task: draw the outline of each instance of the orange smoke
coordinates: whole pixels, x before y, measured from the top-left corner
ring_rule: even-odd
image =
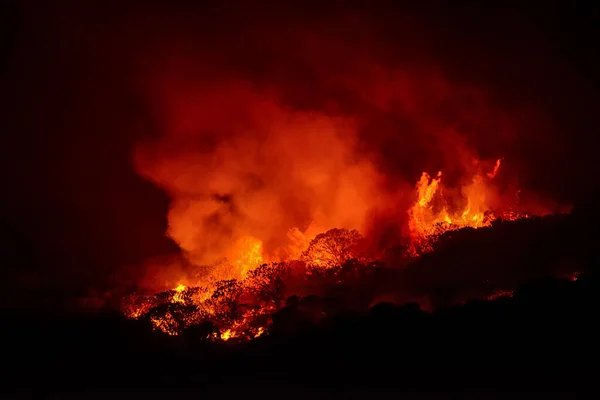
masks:
[[[505,197],[494,182],[501,167],[501,160],[489,163],[479,161],[475,152],[455,129],[445,130],[434,121],[418,120],[431,130],[438,128],[439,147],[444,150],[445,162],[454,174],[454,184],[442,186],[442,171],[433,178],[424,172],[417,184],[416,198],[404,182],[390,179],[381,166],[381,156],[364,150],[359,133],[362,120],[348,115],[296,109],[283,102],[274,91],[239,82],[228,81],[195,87],[171,83],[165,95],[166,121],[164,134],[157,139],[141,143],[134,152],[137,171],[163,188],[171,198],[167,234],[181,247],[186,263],[195,268],[193,282],[200,284],[221,279],[244,278],[249,271],[263,263],[298,258],[316,235],[334,228],[357,230],[362,233],[373,231],[374,216],[400,214],[400,224],[408,224],[408,232],[412,241],[424,240],[429,236],[451,229],[487,226]],[[169,287],[183,279],[173,277]]]
[[[486,226],[488,214],[508,199],[513,202],[518,182],[503,191],[497,175],[502,163],[496,158],[505,154],[510,142],[519,134],[518,123],[492,104],[481,87],[453,82],[436,65],[418,61],[408,65],[386,65],[390,61],[378,60],[368,35],[359,47],[326,34],[281,31],[283,36],[274,41],[271,49],[259,32],[248,52],[264,50],[277,55],[276,60],[260,63],[261,79],[225,63],[221,58],[198,60],[198,54],[165,54],[172,60],[150,72],[151,110],[156,119],[157,138],[139,143],[135,150],[136,171],[164,189],[171,198],[167,235],[181,247],[185,264],[194,268],[200,281],[209,276],[213,279],[241,278],[258,264],[298,258],[315,236],[336,227],[359,231],[377,251],[398,243],[400,237],[424,237],[443,227]],[[422,171],[444,171],[433,178],[423,173],[415,198],[414,182]],[[490,164],[478,161],[481,155],[494,160]],[[169,288],[183,279],[172,278]],[[512,160],[505,164],[518,168]],[[181,275],[179,266],[172,274]]]
[[[178,116],[167,135],[153,142],[145,142],[137,148],[135,160],[138,171],[165,189],[171,197],[167,235],[177,242],[191,263],[198,266],[215,264],[224,260],[235,268],[230,277],[243,276],[251,267],[270,261],[295,244],[286,233],[290,231],[309,240],[317,234],[332,228],[344,228],[364,231],[370,211],[384,202],[378,171],[372,162],[358,151],[356,125],[351,118],[313,112],[295,111],[280,104],[275,96],[243,84],[209,88],[194,92],[194,105],[200,105],[186,119]]]

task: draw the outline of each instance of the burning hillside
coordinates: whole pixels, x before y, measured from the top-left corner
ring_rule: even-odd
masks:
[[[168,217],[168,234],[182,250],[184,268],[168,265],[160,266],[162,276],[173,274],[153,289],[176,286],[181,283],[182,268],[194,273],[183,284],[204,285],[213,280],[242,279],[255,265],[298,259],[317,235],[335,228],[359,231],[364,237],[361,244],[364,253],[377,257],[388,247],[410,241],[416,252],[435,233],[467,226],[479,227],[488,225],[492,214],[520,208],[517,189],[510,177],[504,176],[505,187],[495,180],[502,174],[501,161],[479,161],[475,152],[454,131],[442,135],[444,143],[453,146],[455,159],[450,159],[447,176],[444,168],[444,183],[440,171],[433,179],[425,172],[418,182],[416,202],[414,196],[414,184],[386,172],[379,155],[364,149],[360,117],[294,109],[269,92],[241,84],[215,85],[192,93],[192,99],[175,97],[178,101],[168,107],[167,117],[174,120],[163,137],[142,143],[136,150],[135,158],[138,171],[164,189],[172,199]]]
[[[133,318],[146,317],[156,329],[174,335],[194,326],[202,326],[207,337],[250,338],[268,330],[269,315],[281,308],[288,296],[312,294],[343,281],[340,270],[363,268],[382,261],[389,248],[401,248],[401,259],[410,260],[432,251],[437,239],[446,232],[460,229],[489,227],[496,220],[513,220],[555,211],[538,201],[521,202],[521,189],[505,174],[503,158],[481,160],[475,149],[456,128],[483,129],[481,122],[459,107],[453,111],[456,122],[451,127],[436,113],[422,115],[420,109],[466,96],[480,99],[480,93],[444,82],[438,73],[415,73],[412,81],[407,75],[396,93],[386,93],[387,100],[404,101],[401,107],[388,110],[414,119],[414,127],[440,142],[430,156],[443,155],[443,161],[426,163],[443,167],[435,176],[423,171],[416,185],[388,171],[382,155],[368,148],[365,136],[371,114],[309,110],[290,104],[277,88],[237,81],[205,82],[203,86],[184,85],[176,78],[160,89],[160,105],[165,121],[164,135],[141,143],[134,152],[137,171],[165,190],[171,198],[167,235],[178,244],[182,253],[149,269],[144,280],[154,294],[147,296],[134,295],[124,300],[124,313]],[[419,90],[432,90],[432,81],[441,99],[419,98]],[[376,74],[364,84],[375,89],[386,83]],[[378,102],[382,93],[372,92]]]
[[[147,295],[134,294],[122,300],[122,312],[131,319],[148,318],[155,328],[170,335],[176,335],[187,329],[194,329],[203,337],[217,339],[251,339],[267,332],[270,324],[270,316],[285,304],[285,299],[300,293],[307,293],[318,286],[343,284],[354,275],[362,275],[379,265],[377,260],[369,257],[365,239],[357,230],[334,228],[307,240],[306,233],[295,227],[287,235],[288,243],[271,254],[265,253],[262,241],[247,234],[232,242],[228,253],[231,257],[202,269],[201,275],[195,275],[196,283],[188,287],[180,283],[175,288],[160,293]],[[499,158],[488,172],[476,174],[471,181],[458,191],[462,196],[449,200],[443,195],[447,192],[441,183],[441,172],[433,179],[425,172],[416,186],[416,199],[408,211],[409,235],[404,257],[413,259],[433,250],[437,240],[447,232],[460,229],[489,227],[495,220],[512,221],[530,217],[528,213],[513,210],[509,203],[501,213],[490,207],[497,200],[492,182],[500,170],[501,162]],[[494,291],[490,297],[511,291]],[[188,275],[180,280],[188,282],[194,279]]]
[[[598,360],[595,316],[600,305],[600,259],[596,246],[599,193],[597,182],[598,81],[593,31],[600,25],[589,7],[520,7],[454,2],[298,2],[88,1],[30,2],[2,1],[3,57],[2,202],[0,257],[3,270],[0,300],[6,334],[8,376],[16,393],[73,393],[73,382],[84,389],[142,388],[140,398],[198,389],[200,396],[248,396],[253,386],[260,397],[311,397],[311,388],[330,388],[364,398],[368,387],[415,391],[492,385],[505,391],[539,381],[539,392],[574,393],[589,380],[586,369]],[[497,368],[506,360],[515,368]]]
[[[492,182],[500,170],[502,159],[498,159],[491,170],[485,173],[477,172],[470,182],[460,188],[462,206],[450,206],[444,194],[445,190],[442,184],[442,170],[433,178],[424,171],[417,185],[417,199],[409,211],[410,251],[414,257],[431,250],[436,238],[449,231],[470,227],[475,229],[488,226],[496,219],[511,221],[530,216],[525,210],[519,210],[519,190],[515,194],[513,203],[500,204],[497,197],[497,188],[493,186]]]
[[[166,192],[170,200],[167,233],[181,251],[167,259],[149,261],[137,285],[159,295],[133,296],[123,302],[126,316],[148,318],[156,328],[173,335],[186,327],[201,326],[225,337],[252,337],[269,328],[264,323],[290,296],[312,294],[327,281],[334,286],[344,280],[338,273],[361,274],[354,270],[386,261],[389,267],[399,267],[431,251],[443,233],[462,229],[490,227],[494,221],[510,221],[557,212],[559,208],[522,184],[521,163],[514,144],[531,134],[530,125],[544,119],[535,111],[498,105],[488,88],[451,77],[435,62],[425,59],[395,61],[387,56],[393,46],[375,39],[375,30],[368,30],[359,19],[341,18],[347,31],[349,26],[365,34],[356,46],[331,34],[331,20],[308,31],[300,25],[283,29],[278,39],[259,27],[249,31],[248,50],[235,47],[234,55],[247,51],[260,62],[259,72],[228,64],[228,58],[198,57],[184,47],[165,50],[166,59],[141,69],[139,81],[143,98],[154,120],[155,135],[139,142],[133,151],[136,172]],[[389,249],[401,249],[400,263],[388,260]],[[179,39],[187,43],[184,31]]]

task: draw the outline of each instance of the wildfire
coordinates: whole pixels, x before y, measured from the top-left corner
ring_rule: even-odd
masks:
[[[184,285],[180,284],[174,289],[175,291],[175,293],[172,298],[172,302],[175,303],[184,303],[183,294],[186,288]]]
[[[491,181],[496,177],[501,165],[501,158],[495,162],[493,170],[485,174],[479,173],[475,174],[470,183],[461,188],[461,199],[462,207],[450,204],[445,197],[442,182],[442,174],[440,170],[434,179],[424,171],[416,186],[417,199],[409,211],[409,230],[412,243],[412,251],[416,253],[430,250],[428,245],[437,236],[447,231],[460,229],[465,227],[478,228],[490,225],[493,220],[497,218],[490,206],[490,196],[493,192]],[[515,214],[514,219],[519,218]]]
[[[264,244],[259,238],[249,235],[242,235],[232,242],[225,263],[217,265],[211,278],[203,281],[203,287],[192,287],[181,284],[168,291],[168,295],[134,296],[126,300],[122,310],[128,317],[136,319],[148,315],[155,329],[170,335],[178,335],[183,329],[206,320],[215,321],[220,325],[206,335],[213,340],[250,339],[264,334],[267,328],[263,322],[257,323],[260,318],[276,310],[271,303],[260,303],[261,291],[267,290],[271,297],[281,278],[281,269],[267,265],[267,261],[286,262],[292,260],[301,260],[307,267],[331,269],[349,259],[360,257],[357,245],[363,239],[357,230],[334,229],[318,234],[311,241],[306,233],[310,227],[304,232],[297,228],[290,229],[286,237],[288,243],[270,255],[265,254]],[[466,185],[460,188],[460,199],[448,199],[443,185],[441,171],[432,177],[424,171],[416,186],[416,199],[408,211],[410,237],[412,245],[408,252],[414,256],[433,250],[431,246],[441,233],[466,227],[478,228],[490,225],[497,218],[514,220],[528,215],[512,211],[496,216],[491,207],[494,190],[492,183],[502,165],[499,158],[489,172],[477,172]],[[245,309],[235,306],[243,297],[249,302],[258,306]],[[489,298],[511,296],[511,292],[497,292]]]
[[[230,329],[227,329],[226,331],[221,334],[221,339],[225,341],[226,341],[234,337],[236,333]]]
[[[264,262],[263,249],[263,242],[256,238],[251,236],[243,236],[234,243],[231,253],[232,263],[240,273],[241,277],[246,277],[247,273],[251,270],[262,264]]]
[[[264,334],[266,327],[262,325],[257,325],[255,321],[267,312],[272,312],[272,308],[266,304],[261,307],[242,310],[235,305],[240,301],[240,296],[255,293],[257,289],[251,276],[238,282],[234,280],[217,282],[210,289],[187,287],[181,284],[175,288],[164,292],[145,295],[141,294],[134,294],[123,299],[122,306],[122,311],[127,317],[132,319],[147,318],[156,330],[172,336],[177,336],[185,329],[207,320],[218,321],[219,327],[216,326],[206,334],[211,340],[250,339]],[[264,275],[263,279],[269,279],[272,277]]]
[[[186,50],[197,46],[169,46],[168,55],[140,74],[140,106],[148,112],[149,130],[155,133],[136,144],[131,157],[136,173],[161,189],[169,200],[166,235],[180,248],[176,261],[159,262],[149,284],[155,293],[126,297],[122,311],[130,318],[150,320],[156,329],[172,335],[208,321],[216,327],[208,336],[230,341],[268,333],[268,317],[286,302],[280,297],[281,271],[277,268],[263,268],[264,264],[285,263],[328,274],[350,259],[363,260],[386,251],[385,246],[396,246],[403,261],[432,250],[437,237],[447,231],[490,226],[495,219],[519,219],[527,216],[497,204],[496,184],[502,171],[502,158],[469,165],[479,145],[507,152],[531,125],[500,110],[482,86],[464,84],[445,75],[442,66],[407,60],[389,66],[378,54],[387,47],[364,42],[365,48],[329,37],[329,30],[311,33],[307,41],[301,33],[281,41],[293,53],[266,63],[264,74],[237,64],[225,69],[211,61],[238,60],[234,57],[195,57]],[[438,170],[423,172],[415,186],[405,175],[430,158],[448,161]],[[298,69],[304,80],[295,82],[278,71],[288,71]],[[453,175],[458,170],[469,171],[458,178]],[[410,242],[408,251],[399,243]],[[454,178],[466,179],[455,186]]]

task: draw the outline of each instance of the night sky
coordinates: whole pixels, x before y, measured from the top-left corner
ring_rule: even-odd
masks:
[[[18,275],[40,280],[51,287],[109,285],[111,273],[155,255],[174,251],[177,246],[164,236],[168,198],[159,188],[138,176],[132,166],[132,149],[137,141],[159,135],[160,117],[146,101],[145,84],[164,67],[193,74],[195,64],[204,62],[253,81],[273,80],[274,84],[293,88],[288,91],[298,107],[325,107],[332,102],[345,109],[363,107],[335,85],[330,85],[296,60],[304,58],[296,47],[285,43],[296,32],[320,31],[341,43],[364,40],[376,63],[388,65],[418,60],[439,66],[454,81],[484,87],[491,101],[517,118],[530,112],[541,117],[527,118],[518,136],[509,140],[474,139],[481,155],[502,153],[522,184],[562,202],[576,204],[597,190],[598,159],[594,136],[598,130],[599,80],[596,60],[600,51],[594,40],[600,23],[598,8],[543,6],[533,9],[512,9],[504,2],[488,7],[465,4],[441,7],[435,2],[400,9],[391,2],[370,2],[369,10],[339,2],[310,6],[188,5],[193,2],[20,1],[0,0],[2,124],[0,178],[4,187],[0,206],[2,233],[11,283]],[[422,169],[437,167],[436,162],[385,156],[382,166],[414,182]],[[382,151],[398,144],[393,141],[368,140],[368,148]],[[348,28],[339,16],[355,21],[365,30]]]

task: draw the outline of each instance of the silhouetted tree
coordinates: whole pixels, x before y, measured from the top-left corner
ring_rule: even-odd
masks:
[[[190,345],[194,345],[200,341],[209,340],[218,335],[219,330],[212,321],[205,321],[188,327],[182,332]]]
[[[259,300],[268,304],[273,304],[276,309],[280,309],[285,289],[285,280],[290,273],[290,267],[285,263],[274,263],[270,264],[264,264],[249,272],[246,281],[250,291],[257,296]]]
[[[302,255],[302,259],[309,267],[318,268],[331,268],[342,265],[347,260],[359,257],[359,245],[363,238],[358,231],[352,230],[335,228],[316,236],[310,243],[307,249]]]
[[[214,291],[211,297],[216,308],[217,316],[229,320],[236,320],[240,318],[242,314],[242,309],[240,303],[240,298],[243,292],[243,285],[237,279],[232,279],[230,280],[224,280],[216,282]]]
[[[300,299],[297,295],[292,295],[286,299],[286,307],[291,307],[295,306],[299,303]]]

